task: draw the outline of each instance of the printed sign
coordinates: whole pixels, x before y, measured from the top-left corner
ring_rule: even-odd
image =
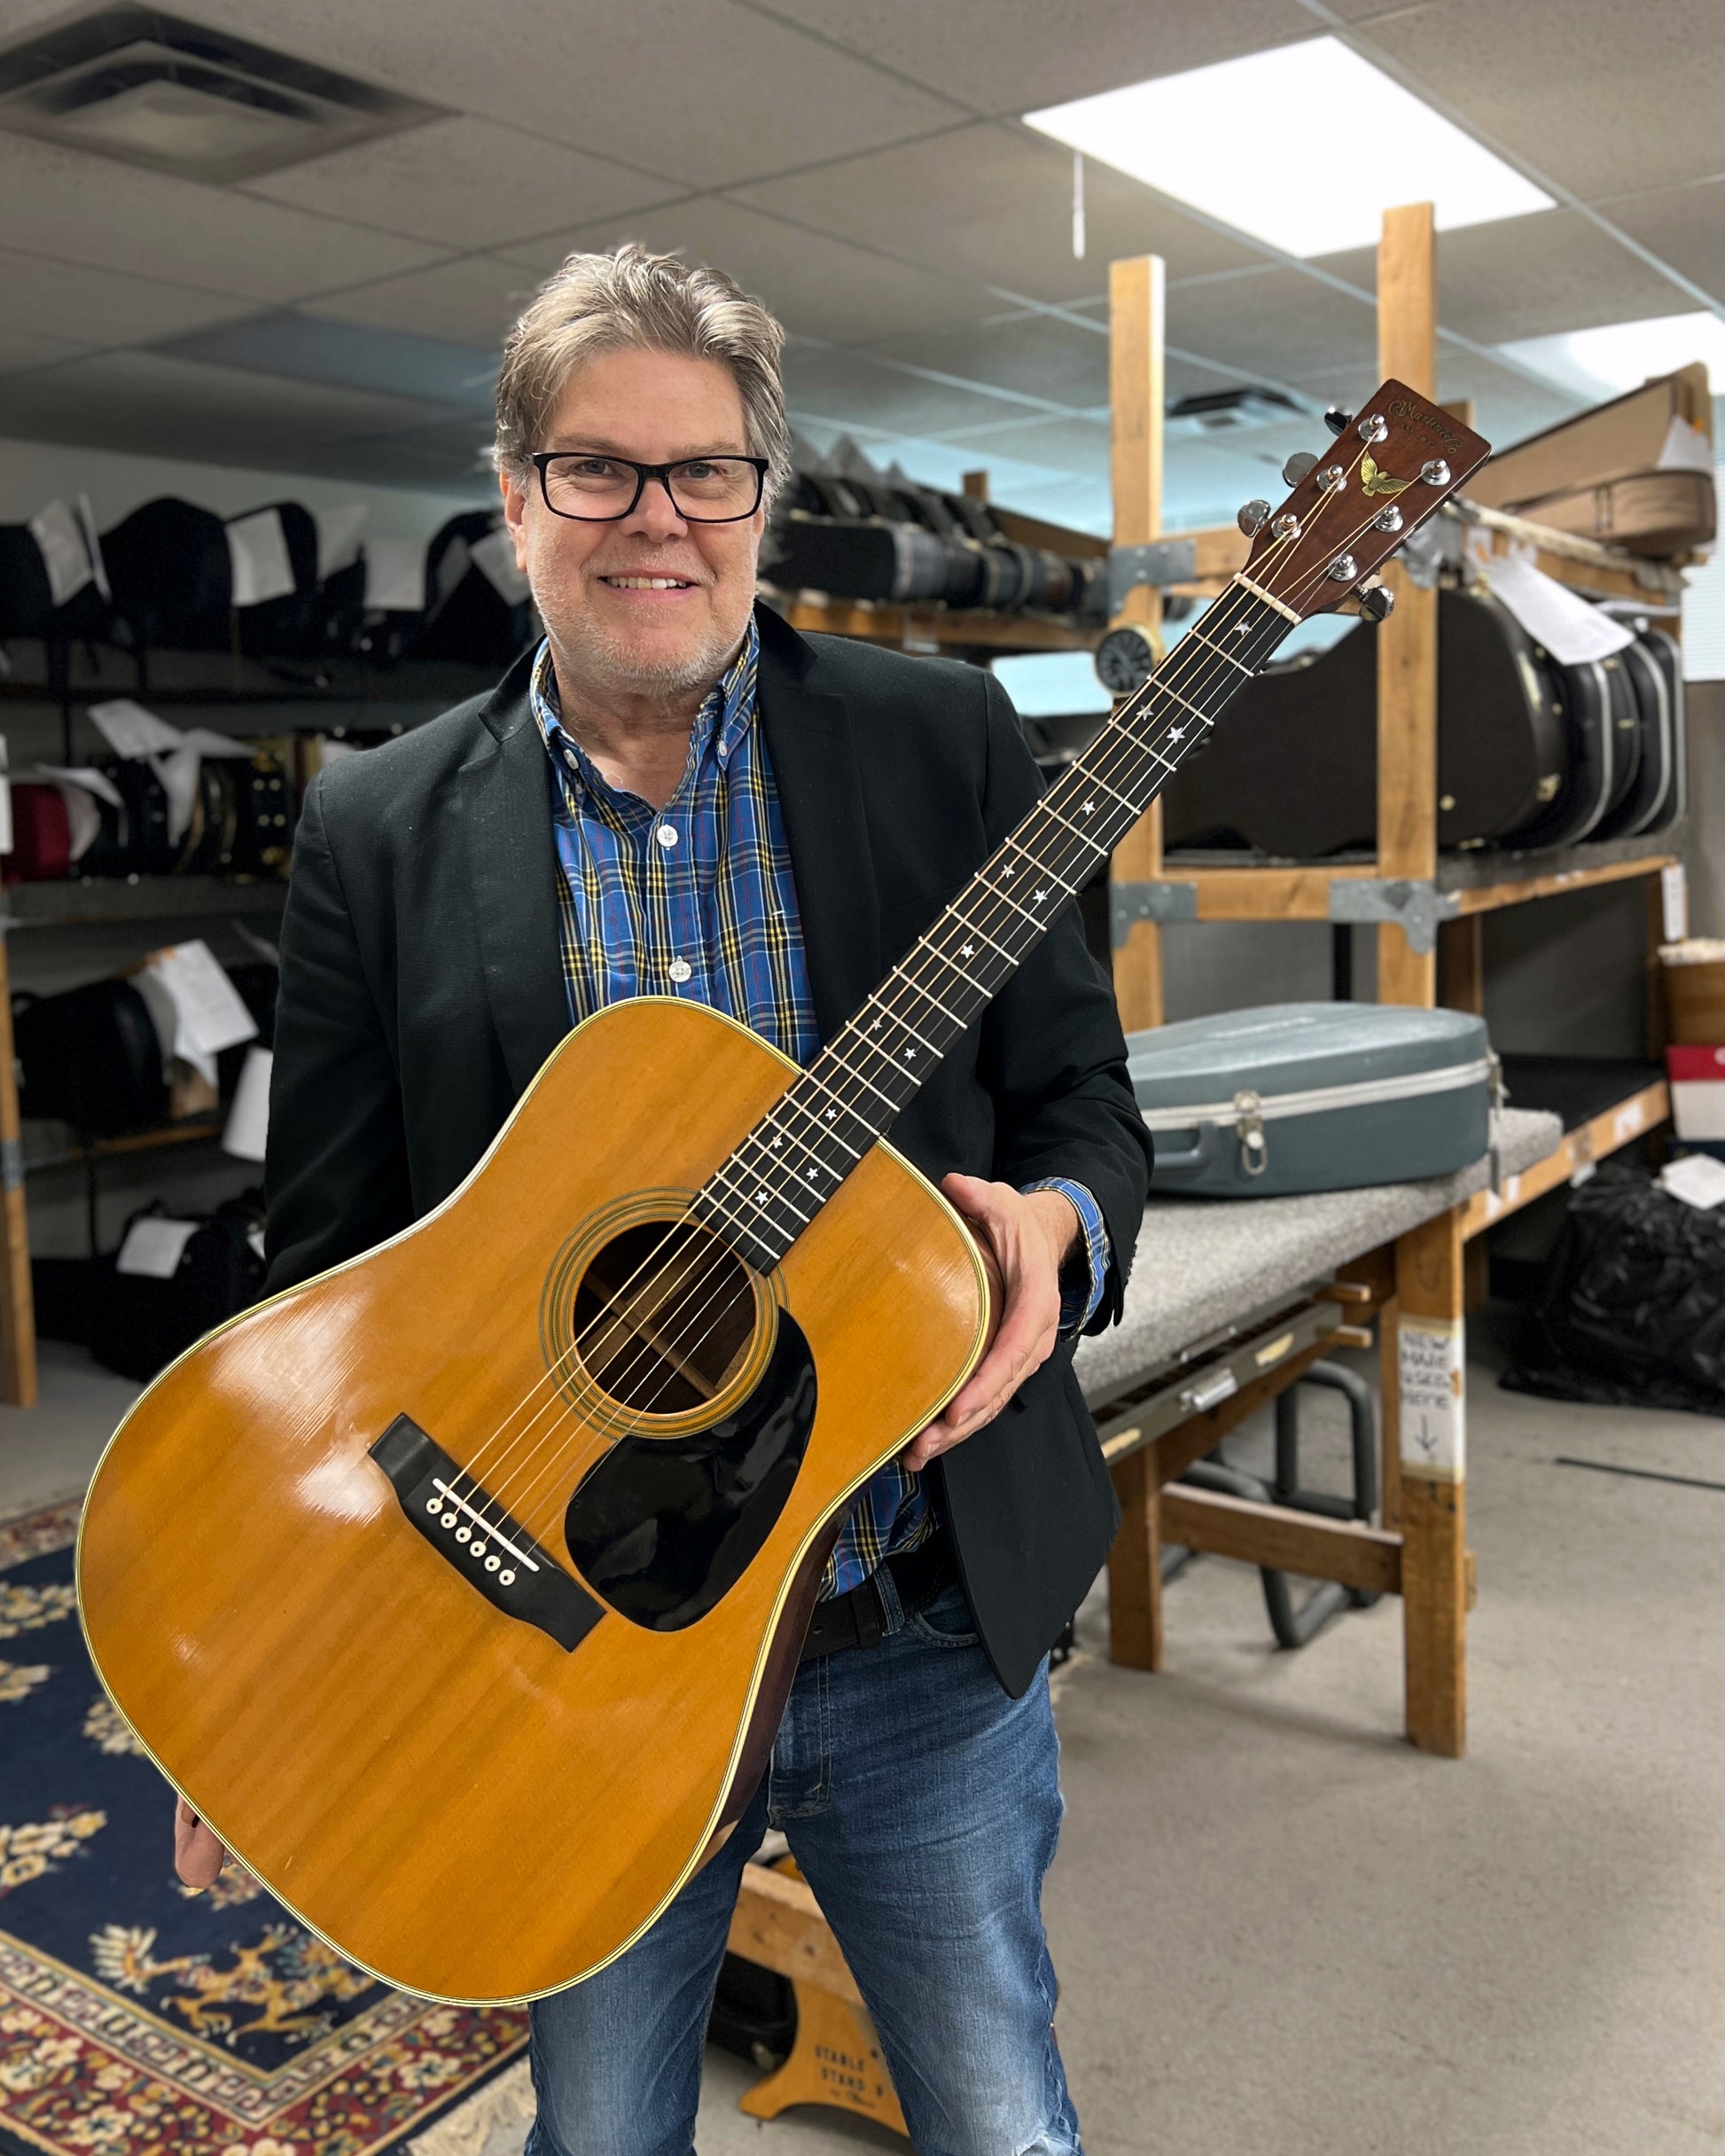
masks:
[[[1400,1409],[1400,1454],[1404,1474],[1457,1482],[1465,1475],[1464,1327],[1462,1321],[1403,1317],[1398,1326],[1398,1381]]]

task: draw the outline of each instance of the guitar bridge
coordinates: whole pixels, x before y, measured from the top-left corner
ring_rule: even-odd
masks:
[[[499,1613],[535,1626],[567,1651],[573,1651],[605,1613],[603,1605],[563,1569],[533,1537],[406,1414],[396,1417],[369,1452],[391,1483],[407,1521]]]

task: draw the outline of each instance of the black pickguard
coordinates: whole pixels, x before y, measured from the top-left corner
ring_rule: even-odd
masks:
[[[756,1387],[735,1410],[708,1428],[680,1439],[624,1438],[582,1480],[566,1511],[566,1532],[570,1556],[589,1584],[621,1615],[646,1629],[670,1632],[690,1626],[714,1608],[757,1555],[782,1511],[800,1468],[816,1410],[816,1379],[813,1357],[800,1328],[781,1310],[774,1351]]]

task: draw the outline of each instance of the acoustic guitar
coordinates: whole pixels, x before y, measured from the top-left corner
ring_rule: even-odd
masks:
[[[1293,625],[1355,593],[1383,612],[1376,567],[1486,455],[1488,444],[1421,396],[1387,381],[1276,510],[1253,504],[1248,564],[806,1070],[706,1007],[646,996],[602,1010],[564,1039],[467,1182],[435,1211],[376,1250],[279,1294],[209,1335],[153,1382],[116,1431],[90,1488],[78,1551],[82,1613],[93,1659],[115,1705],[172,1784],[284,1905],[351,1960],[410,1992],[479,2004],[535,1997],[594,1972],[644,1932],[746,1806],[768,1756],[825,1560],[851,1497],[956,1393],[982,1349],[989,1294],[973,1243],[955,1212],[885,1140],[896,1114]]]

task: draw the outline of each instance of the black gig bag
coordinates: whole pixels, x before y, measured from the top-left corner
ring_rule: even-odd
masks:
[[[263,1193],[258,1189],[225,1203],[203,1220],[187,1240],[174,1274],[168,1278],[119,1272],[114,1255],[98,1261],[92,1269],[89,1343],[98,1361],[122,1375],[144,1381],[152,1378],[207,1332],[249,1308],[261,1294],[265,1268],[254,1238],[260,1240],[264,1217]],[[160,1199],[132,1218],[167,1213]]]
[[[14,1040],[20,1076],[20,1107],[23,1116],[63,1120],[84,1138],[120,1135],[163,1122],[168,1114],[168,1095],[161,1041],[143,994],[129,980],[105,978],[54,996],[38,996],[21,991],[13,996]]]

